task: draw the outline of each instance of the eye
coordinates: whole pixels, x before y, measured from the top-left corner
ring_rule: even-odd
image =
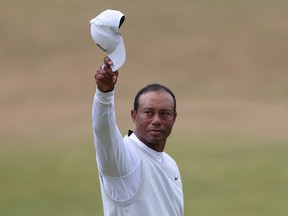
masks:
[[[153,114],[152,113],[151,111],[147,110],[146,111],[145,109],[144,114],[149,115]]]
[[[161,111],[160,114],[162,119],[165,120],[171,119],[173,114],[171,111]]]
[[[154,112],[151,110],[147,109],[143,111],[143,115],[148,118],[149,118],[154,115]]]
[[[169,111],[162,111],[161,114],[163,116],[171,116],[173,114]]]

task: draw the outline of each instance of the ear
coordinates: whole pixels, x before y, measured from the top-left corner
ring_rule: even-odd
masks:
[[[135,110],[131,110],[131,117],[134,123],[135,123],[136,119],[137,113]]]
[[[175,112],[174,117],[174,123],[176,120],[177,116],[177,112]]]

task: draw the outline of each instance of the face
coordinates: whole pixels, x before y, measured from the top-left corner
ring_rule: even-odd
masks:
[[[141,95],[138,102],[139,104],[137,111],[133,110],[131,111],[131,115],[136,127],[134,132],[139,139],[145,144],[149,147],[155,150],[160,152],[164,150],[165,145],[167,137],[169,136],[171,132],[177,115],[174,111],[174,102],[172,96],[167,92],[163,90],[157,91],[151,91]]]

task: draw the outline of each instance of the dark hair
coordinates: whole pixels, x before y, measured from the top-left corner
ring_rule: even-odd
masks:
[[[163,90],[167,92],[172,96],[174,103],[174,111],[176,114],[176,99],[174,93],[168,88],[162,85],[157,83],[152,83],[154,84],[150,84],[140,90],[136,95],[134,101],[134,110],[137,111],[139,106],[139,97],[143,94],[148,93],[146,92],[157,91]]]

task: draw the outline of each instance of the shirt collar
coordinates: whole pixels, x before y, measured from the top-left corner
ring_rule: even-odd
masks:
[[[159,163],[163,163],[163,152],[158,152],[152,149],[139,140],[135,134],[136,133],[132,133],[129,137],[136,143],[138,147],[153,159],[159,162]]]

